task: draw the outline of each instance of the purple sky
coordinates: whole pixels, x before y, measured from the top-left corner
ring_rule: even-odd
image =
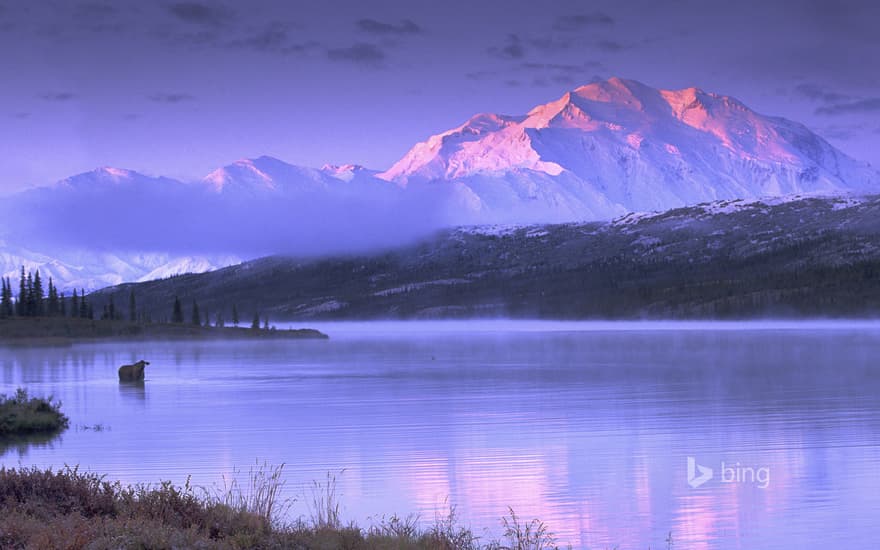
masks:
[[[546,1],[518,0],[419,2],[408,0],[363,1],[359,0],[213,2],[0,1],[0,152],[0,195],[106,165],[191,180],[239,158],[268,154],[296,164],[357,163],[383,170],[426,136],[454,127],[481,110],[517,115],[591,80],[618,75],[668,89],[692,86],[735,96],[759,112],[800,120],[854,157],[880,165],[880,31],[880,4],[870,0],[741,1],[737,3],[683,0]]]

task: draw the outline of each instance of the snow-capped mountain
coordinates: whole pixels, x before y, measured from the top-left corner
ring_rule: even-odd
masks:
[[[632,80],[616,78],[576,88],[557,100],[534,108],[524,116],[477,115],[462,125],[418,144],[380,177],[406,186],[416,182],[453,181],[462,203],[487,216],[505,219],[504,213],[520,202],[539,214],[518,221],[565,220],[611,217],[625,211],[662,210],[711,200],[791,195],[877,192],[880,187],[880,176],[868,166],[849,158],[801,124],[778,118],[760,115],[733,98],[691,88],[680,90],[658,90]]]
[[[320,169],[311,168],[293,165],[269,156],[262,156],[255,159],[242,159],[216,170],[204,178],[201,182],[216,193],[258,195],[324,192],[334,192],[349,188],[340,182],[361,182],[384,183],[383,187],[389,187],[385,181],[373,178],[378,172],[354,164],[338,165],[325,165]]]
[[[21,268],[33,272],[39,270],[42,278],[47,281],[51,278],[58,288],[69,293],[75,288],[89,291],[126,282],[143,282],[188,273],[201,273],[240,263],[241,259],[232,255],[218,256],[177,256],[165,253],[138,253],[126,252],[114,253],[83,250],[67,250],[50,253],[41,253],[0,241],[0,276],[10,278],[17,286]]]
[[[16,275],[22,265],[51,274],[61,288],[87,288],[206,270],[267,254],[318,255],[393,246],[451,225],[546,223],[611,219],[635,211],[661,211],[710,201],[794,196],[880,193],[880,175],[869,166],[853,160],[799,123],[756,113],[735,99],[697,89],[659,90],[631,80],[614,78],[576,89],[519,117],[481,113],[458,127],[416,145],[387,171],[379,172],[356,165],[326,165],[319,169],[296,166],[268,156],[239,160],[214,171],[199,181],[185,182],[107,167],[73,176],[51,186],[0,199],[0,273]]]

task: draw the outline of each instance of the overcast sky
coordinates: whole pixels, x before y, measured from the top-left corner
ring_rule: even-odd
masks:
[[[734,3],[703,0],[576,1],[572,0],[446,0],[442,2],[337,0],[308,1],[188,2],[0,0],[0,193],[47,183],[104,165],[192,180],[239,158],[268,154],[296,164],[357,163],[383,170],[426,136],[454,127],[479,111],[519,114],[592,80],[621,75],[663,88],[697,87],[737,97],[755,110],[801,121],[854,157],[880,165],[880,2],[869,0],[742,0]]]

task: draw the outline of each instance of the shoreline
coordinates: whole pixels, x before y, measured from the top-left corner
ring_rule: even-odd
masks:
[[[329,339],[328,335],[318,330],[309,328],[256,329],[241,327],[207,327],[188,324],[152,323],[64,318],[43,317],[39,318],[16,318],[0,320],[0,347],[45,346],[67,346],[80,343],[164,340],[174,341],[247,340],[276,340]]]

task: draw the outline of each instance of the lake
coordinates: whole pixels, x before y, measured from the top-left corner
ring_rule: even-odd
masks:
[[[0,349],[0,394],[25,384],[34,395],[55,395],[71,420],[71,428],[53,441],[0,448],[0,465],[78,466],[127,483],[187,480],[210,488],[237,470],[245,472],[257,463],[284,464],[285,496],[297,499],[291,513],[309,516],[310,484],[334,474],[344,519],[364,524],[382,515],[419,513],[426,527],[452,503],[463,522],[495,536],[509,505],[522,517],[543,519],[561,542],[580,548],[663,548],[671,531],[675,549],[877,548],[880,539],[880,323],[574,323],[502,321],[309,324],[331,335],[328,341],[163,342],[102,343],[40,349]],[[143,386],[119,385],[117,367],[141,358],[150,361]]]

